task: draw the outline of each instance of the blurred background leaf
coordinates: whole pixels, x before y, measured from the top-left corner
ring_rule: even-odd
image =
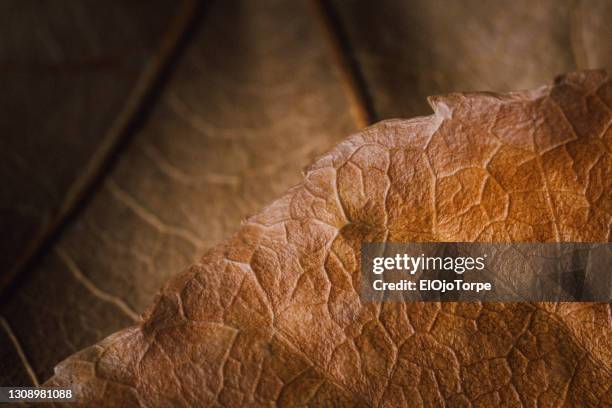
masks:
[[[8,1],[1,4],[0,81],[4,89],[0,170],[4,183],[0,190],[1,253],[3,296],[0,311],[0,385],[28,385],[46,380],[59,360],[133,322],[168,277],[189,265],[205,250],[236,229],[242,219],[300,180],[300,169],[339,140],[368,123],[382,119],[429,114],[425,96],[456,91],[524,89],[544,84],[556,75],[579,68],[610,67],[612,6],[610,1],[395,1],[219,1],[195,5],[187,1],[84,2],[78,0],[61,2]]]

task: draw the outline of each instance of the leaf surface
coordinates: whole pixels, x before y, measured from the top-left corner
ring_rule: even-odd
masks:
[[[60,364],[48,385],[73,385],[87,404],[191,405],[266,405],[467,406],[601,406],[611,403],[612,361],[608,347],[611,337],[610,304],[454,303],[363,303],[358,298],[360,242],[374,241],[501,241],[522,242],[609,241],[611,228],[612,158],[612,81],[602,70],[569,74],[548,87],[508,94],[468,93],[429,98],[435,113],[427,117],[382,122],[348,138],[312,164],[300,184],[247,220],[235,235],[206,253],[195,265],[170,280],[140,323],[80,352]]]

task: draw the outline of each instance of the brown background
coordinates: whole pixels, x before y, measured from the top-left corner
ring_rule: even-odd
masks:
[[[503,91],[536,87],[549,82],[555,75],[579,68],[612,67],[612,2],[603,0],[484,1],[224,1],[199,3],[191,0],[117,1],[53,1],[7,0],[0,3],[0,177],[0,289],[0,385],[30,385],[45,381],[58,361],[134,321],[168,277],[186,266],[205,250],[236,229],[241,220],[299,181],[301,169],[330,146],[368,123],[388,118],[429,114],[426,95],[473,90]]]

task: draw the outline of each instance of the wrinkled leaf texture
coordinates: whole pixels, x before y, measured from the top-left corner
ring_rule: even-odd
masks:
[[[602,406],[611,403],[610,304],[565,303],[366,303],[359,300],[359,249],[362,241],[607,242],[610,238],[612,194],[612,81],[603,70],[571,73],[540,89],[505,94],[461,93],[429,98],[435,114],[407,120],[385,120],[343,141],[309,167],[303,181],[261,211],[247,219],[235,235],[207,252],[198,262],[169,281],[140,322],[72,356],[58,366],[48,385],[73,385],[85,405],[200,405],[421,406]]]

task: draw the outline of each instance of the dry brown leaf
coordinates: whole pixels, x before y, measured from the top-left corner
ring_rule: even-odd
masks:
[[[242,217],[253,212],[299,180],[299,170],[315,154],[325,151],[332,142],[354,130],[347,101],[309,1],[228,1],[208,3],[199,31],[186,51],[167,90],[161,94],[150,120],[135,138],[135,147],[123,152],[108,180],[12,295],[3,302],[1,314],[7,321],[6,336],[14,336],[13,346],[0,361],[0,385],[25,385],[22,378],[46,379],[57,361],[125,326],[150,303],[155,292],[170,274],[183,268],[206,248],[236,230]],[[609,64],[609,29],[610,3],[605,0],[520,2],[512,8],[498,2],[457,1],[452,3],[431,1],[391,2],[344,1],[335,3],[350,34],[348,40],[356,53],[379,118],[429,113],[425,95],[470,89],[502,90],[536,86],[564,70]],[[155,3],[147,2],[147,13],[135,12],[138,24],[145,24],[149,18],[163,18]],[[63,145],[39,131],[37,144],[50,143],[54,149]],[[46,16],[58,15],[65,24],[72,22],[55,6]],[[142,6],[118,3],[104,9]],[[87,123],[107,111],[100,106]],[[69,4],[85,7],[96,6],[79,0]],[[12,361],[21,361],[24,365],[18,371]],[[41,116],[31,123],[40,124],[46,120]],[[33,103],[47,98],[45,91]],[[60,129],[74,125],[70,115],[68,123]],[[61,40],[84,40],[61,36]],[[112,90],[102,86],[103,95]],[[119,29],[139,29],[140,25]],[[21,188],[29,188],[15,178]]]
[[[303,182],[244,223],[236,235],[207,253],[200,261],[168,283],[139,325],[120,332],[62,362],[48,385],[74,386],[83,403],[101,405],[279,405],[462,406],[600,406],[612,403],[610,304],[448,303],[361,303],[358,296],[360,243],[366,241],[610,241],[612,190],[612,81],[602,70],[569,74],[548,88],[502,95],[486,93],[458,94],[429,98],[436,114],[427,117],[382,122],[342,142],[310,167]]]

